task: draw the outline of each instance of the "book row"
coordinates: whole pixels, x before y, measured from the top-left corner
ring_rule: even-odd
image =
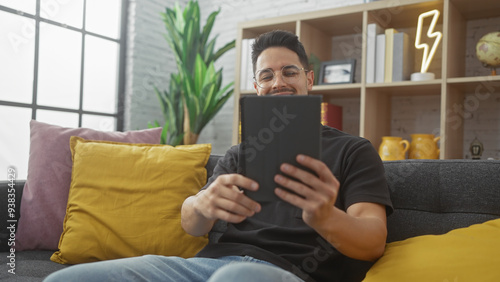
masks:
[[[367,30],[366,83],[376,83],[393,82],[409,80],[413,69],[413,49],[408,34],[404,32],[399,32],[393,28],[384,29],[376,23],[368,24]]]

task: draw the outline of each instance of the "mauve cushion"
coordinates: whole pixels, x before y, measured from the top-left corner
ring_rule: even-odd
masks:
[[[105,132],[84,128],[66,128],[31,120],[30,125],[30,149],[27,180],[23,190],[19,223],[16,235],[16,251],[31,250],[57,250],[60,237],[63,230],[63,222],[65,215],[69,189],[71,181],[72,163],[69,140],[71,136],[78,136],[90,140],[101,140],[132,143],[139,143],[158,144],[160,141],[162,128],[157,128],[124,132]]]

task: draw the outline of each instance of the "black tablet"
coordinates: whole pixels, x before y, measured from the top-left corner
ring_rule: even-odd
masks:
[[[259,190],[254,192],[250,191],[244,191],[249,197],[259,202],[267,202],[281,200],[274,194],[274,189],[279,186],[274,182],[274,176],[280,172],[279,167],[284,162],[298,166],[296,159],[297,154],[304,154],[319,159],[321,151],[321,107],[322,97],[318,95],[300,95],[296,96],[246,96],[240,99],[241,115],[241,147],[240,156],[243,168],[243,174],[259,183]]]

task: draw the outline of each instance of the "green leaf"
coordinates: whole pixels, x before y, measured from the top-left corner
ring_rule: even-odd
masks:
[[[172,14],[170,15],[172,20],[173,20],[175,29],[179,32],[183,31],[184,30],[185,20],[184,22],[185,17],[183,16],[183,12],[180,7],[178,2],[176,2],[174,6],[174,9]]]
[[[198,48],[199,25],[195,20],[191,20],[187,22],[186,27],[184,31],[184,35],[185,39],[183,48],[185,52],[184,53],[183,61],[185,65],[191,74],[194,71],[196,58],[198,54],[197,50]]]
[[[195,88],[194,86],[195,95],[199,95],[202,91],[207,70],[205,63],[199,54],[197,54],[193,77],[194,77],[194,82]]]
[[[215,22],[216,18],[220,11],[220,9],[217,11],[215,11],[211,13],[207,19],[207,21],[203,29],[203,33],[201,35],[200,41],[202,45],[205,45],[210,35],[212,29]]]
[[[166,103],[164,95],[167,96],[168,94],[165,90],[164,93],[166,94],[163,94],[158,90],[156,86],[154,86],[154,90],[160,102],[160,105],[163,112],[165,112],[166,107]]]
[[[216,61],[221,56],[225,53],[231,49],[235,47],[235,40],[232,41],[228,43],[217,51],[214,56],[214,61]]]
[[[214,55],[213,53],[216,41],[216,38],[214,38],[206,45],[203,54],[203,58],[206,63],[210,63],[213,61]]]
[[[212,107],[210,112],[207,113],[204,120],[202,124],[200,124],[200,133],[201,131],[201,130],[219,111],[222,107],[232,95],[233,91],[233,89],[232,89],[224,95],[223,95],[221,99],[217,100],[216,104]]]

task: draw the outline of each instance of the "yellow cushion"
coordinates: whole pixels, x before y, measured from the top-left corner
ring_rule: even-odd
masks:
[[[58,246],[59,250],[52,255],[51,260],[63,264],[73,264],[151,254],[191,257],[208,243],[208,237],[194,237],[187,234],[180,225],[180,209],[185,198],[198,192],[206,182],[206,171],[205,167],[211,152],[211,144],[186,145],[174,147],[166,145],[136,144],[85,140],[78,137],[72,137],[70,143],[73,160],[72,178],[63,230]]]
[[[472,225],[466,228],[456,229],[442,235],[429,235],[414,237],[401,241],[389,243],[384,254],[369,271],[363,281],[367,282],[384,281],[382,282],[396,281],[400,282],[423,281],[451,282],[462,281],[500,281],[500,272],[498,268],[500,264],[500,218],[480,224]]]

